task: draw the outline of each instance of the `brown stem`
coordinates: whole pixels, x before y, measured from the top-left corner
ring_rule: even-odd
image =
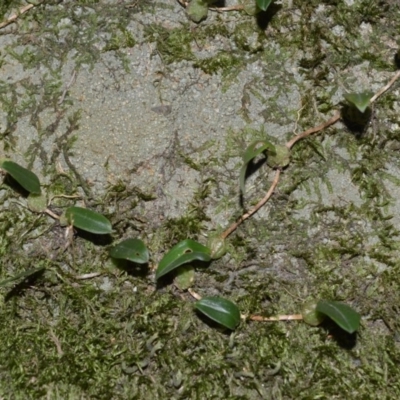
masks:
[[[60,220],[59,219],[61,218],[56,214],[51,211],[52,210],[46,209],[44,212],[48,214],[48,215],[54,219]]]
[[[336,114],[330,119],[322,124],[307,130],[298,135],[294,136],[290,141],[286,143],[286,148],[291,149],[296,142],[314,133],[316,133],[337,122],[340,118],[340,112],[336,112]]]
[[[252,215],[258,211],[269,199],[272,195],[279,181],[281,170],[278,169],[276,172],[275,177],[268,191],[264,197],[257,204],[253,209],[248,212],[244,214],[234,223],[227,229],[221,235],[222,239],[224,239],[230,235],[233,231],[235,231],[240,224],[247,219]]]
[[[25,13],[32,8],[41,4],[41,3],[37,4],[30,4],[23,7],[18,10],[18,12],[9,17],[9,18],[1,23],[0,24],[0,29],[16,21],[21,15]]]
[[[376,98],[378,98],[389,89],[400,76],[400,71],[397,71],[397,72],[389,82],[389,83],[379,90],[370,100],[371,104],[372,103],[378,99]]]
[[[244,6],[242,5],[233,5],[235,6],[219,7],[209,7],[209,10],[212,11],[220,12],[233,11],[240,11],[244,9]]]
[[[246,318],[255,321],[265,322],[280,321],[300,320],[304,320],[302,314],[293,314],[291,315],[283,315],[275,317],[264,317],[256,315],[251,315]]]

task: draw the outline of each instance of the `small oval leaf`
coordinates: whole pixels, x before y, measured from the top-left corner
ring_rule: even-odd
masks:
[[[238,308],[234,303],[229,300],[219,297],[205,297],[195,303],[195,308],[201,312],[209,318],[227,328],[233,330],[236,328],[240,321],[240,312]]]
[[[245,190],[245,180],[247,168],[250,161],[260,154],[266,150],[270,150],[271,154],[275,154],[275,148],[270,142],[263,140],[256,140],[249,145],[242,156],[243,160],[243,165],[240,171],[240,176],[239,180],[240,186],[240,190],[244,196]]]
[[[0,167],[6,171],[13,179],[27,191],[34,194],[40,194],[41,192],[40,186],[40,182],[37,176],[31,171],[10,160],[4,160],[0,162]]]
[[[324,314],[334,321],[337,325],[347,332],[351,334],[358,330],[360,322],[361,316],[354,310],[349,306],[340,302],[320,300],[317,304],[316,311]]]
[[[77,207],[71,207],[67,209],[65,214],[69,224],[71,224],[75,227],[86,231],[91,233],[98,234],[108,234],[112,232],[112,227],[110,222],[107,218],[100,214],[91,210],[85,208]]]
[[[185,239],[187,240],[182,241],[176,245],[164,256],[160,262],[156,271],[156,280],[178,267],[184,264],[197,260],[207,262],[211,260],[211,252],[208,247],[204,246],[197,242],[190,239]]]
[[[143,241],[139,239],[127,239],[118,244],[112,248],[111,248],[109,253],[112,258],[128,260],[140,264],[144,264],[148,262],[149,258],[149,254],[148,250]]]

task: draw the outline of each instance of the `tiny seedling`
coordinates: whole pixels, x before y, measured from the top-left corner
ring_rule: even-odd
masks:
[[[263,11],[266,11],[271,4],[272,2],[272,0],[256,0],[256,3],[259,9]]]
[[[344,95],[345,98],[351,107],[354,107],[359,110],[359,112],[363,114],[367,109],[370,105],[370,98],[371,100],[373,93],[368,91],[369,92],[353,93],[349,93]]]
[[[370,104],[371,104],[372,92],[362,92],[360,93],[353,93],[345,94],[344,96],[347,102],[347,103],[343,110],[342,116],[344,121],[350,129],[356,132],[363,132],[367,125],[370,120],[372,114]]]

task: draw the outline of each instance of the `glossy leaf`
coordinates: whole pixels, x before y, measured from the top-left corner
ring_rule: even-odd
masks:
[[[164,256],[160,262],[156,271],[156,280],[182,265],[196,260],[203,261],[207,262],[211,260],[211,252],[208,247],[204,246],[197,242],[190,239],[186,239],[176,245]]]
[[[256,0],[256,3],[259,8],[263,11],[266,11],[272,2],[272,0]]]
[[[73,225],[75,227],[86,231],[91,233],[98,234],[108,234],[112,232],[112,227],[110,221],[102,215],[98,213],[88,209],[79,207],[71,207],[67,209],[65,214],[69,224]]]
[[[346,100],[354,106],[362,113],[364,113],[369,106],[370,104],[370,100],[373,94],[370,92],[362,92],[360,93],[353,93],[345,94],[344,96]]]
[[[4,160],[0,162],[0,167],[6,171],[13,179],[27,191],[31,193],[37,194],[41,194],[40,182],[37,176],[31,171],[10,160]]]
[[[244,153],[242,157],[243,159],[243,165],[240,171],[240,176],[239,180],[240,184],[240,189],[243,195],[245,192],[245,180],[247,167],[249,162],[257,156],[266,150],[270,150],[270,153],[275,154],[275,148],[270,142],[262,140],[256,140],[248,146]]]
[[[359,328],[360,320],[361,316],[354,310],[349,306],[340,302],[320,300],[317,304],[316,311],[324,314],[334,321],[337,325],[350,334],[355,332]]]
[[[236,328],[240,321],[240,312],[238,308],[234,303],[229,300],[219,297],[205,297],[195,303],[195,308],[201,312],[209,318],[227,328],[233,330]]]
[[[112,258],[128,260],[140,264],[144,264],[148,262],[149,258],[149,253],[147,248],[142,240],[138,239],[127,239],[118,244],[111,249],[109,254]]]

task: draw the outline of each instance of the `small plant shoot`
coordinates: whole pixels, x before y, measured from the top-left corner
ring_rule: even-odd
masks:
[[[302,313],[301,312],[304,322],[312,326],[318,326],[326,319],[326,315],[318,311],[317,312],[316,306],[317,308],[317,302],[314,300],[306,302],[303,306]]]
[[[28,206],[31,211],[39,213],[45,212],[45,211],[47,207],[47,199],[45,195],[46,194],[40,193],[42,194],[36,194],[30,193],[27,200],[28,200]]]
[[[207,247],[197,242],[190,239],[186,239],[176,245],[164,256],[160,262],[156,271],[156,279],[158,279],[182,265],[189,263],[193,261],[200,261],[207,262],[211,261],[211,250]]]
[[[263,11],[266,11],[272,2],[272,0],[256,0],[256,3],[259,8]]]
[[[268,153],[267,164],[270,167],[274,169],[277,168],[283,168],[290,164],[290,151],[286,146],[280,145],[275,145],[274,148],[275,152],[274,153],[270,152]]]
[[[317,312],[324,314],[332,320],[341,328],[347,332],[351,334],[358,330],[360,322],[360,314],[359,314],[349,306],[340,302],[320,300],[317,304],[316,309]]]
[[[37,176],[31,171],[10,160],[4,160],[0,162],[0,167],[4,170],[25,190],[30,193],[36,194],[40,194],[41,192],[40,186],[40,182]]]
[[[142,240],[138,239],[126,239],[112,248],[109,253],[112,258],[119,259],[127,260],[135,263],[142,264],[146,264],[149,260],[149,253],[147,248]]]
[[[180,267],[176,270],[176,275],[174,278],[174,283],[176,287],[177,287],[181,290],[186,290],[190,288],[193,284],[195,277],[195,271],[193,267],[189,265],[185,265]]]
[[[227,251],[227,247],[226,240],[219,235],[212,235],[208,238],[207,243],[207,247],[210,249],[211,253],[211,257],[213,260],[218,259],[225,255]]]
[[[66,210],[65,216],[69,224],[75,227],[91,233],[98,234],[110,234],[112,231],[112,227],[110,221],[102,215],[91,210],[85,208],[77,207],[71,207]]]
[[[195,303],[195,308],[212,320],[223,326],[228,329],[233,330],[237,327],[240,321],[240,312],[238,308],[234,303],[229,300],[219,297],[205,297]]]
[[[345,94],[344,96],[348,103],[352,106],[357,108],[360,112],[361,113],[365,113],[370,104],[370,100],[372,97],[372,93],[370,92],[362,92],[360,93],[353,93]]]
[[[209,4],[212,2],[205,0],[191,0],[186,10],[187,14],[189,17],[193,22],[198,23],[207,18]]]

